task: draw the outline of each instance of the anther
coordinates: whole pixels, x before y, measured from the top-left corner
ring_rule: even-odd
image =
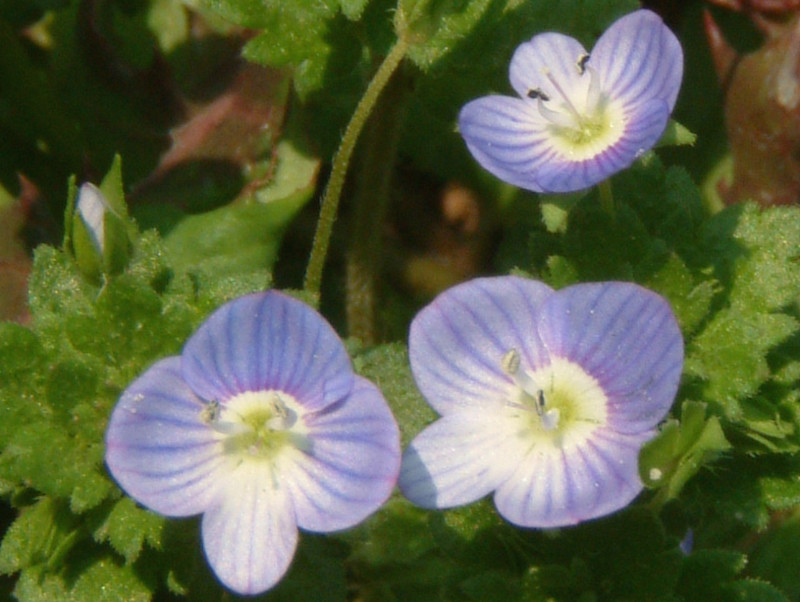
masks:
[[[221,413],[221,409],[219,401],[213,400],[206,404],[201,412],[201,419],[205,424],[210,424],[218,422]]]
[[[545,408],[546,402],[544,392],[541,388],[537,392],[536,401],[535,405],[536,411],[539,416],[543,416],[545,412]]]
[[[590,55],[587,53],[583,53],[585,54],[580,55],[576,63],[576,66],[580,75],[584,74],[586,69],[586,65],[590,58]]]
[[[549,101],[550,99],[548,95],[544,93],[541,89],[538,88],[534,89],[530,89],[527,93],[527,97],[531,99],[540,99],[543,101]]]

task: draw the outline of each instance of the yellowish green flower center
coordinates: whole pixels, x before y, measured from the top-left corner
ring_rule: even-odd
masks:
[[[302,449],[308,446],[305,427],[299,418],[302,413],[302,409],[294,398],[282,392],[271,391],[246,392],[229,399],[222,403],[212,401],[203,409],[201,418],[219,434],[225,453],[241,461],[272,461],[281,450],[290,445]]]
[[[607,422],[607,398],[599,383],[579,365],[564,358],[553,357],[549,364],[534,371],[529,371],[520,366],[520,358],[517,350],[510,350],[503,359],[503,368],[513,381],[510,397],[506,401],[507,406],[518,411],[517,415],[521,421],[520,436],[533,438],[536,443],[545,443],[558,447],[584,440]]]
[[[565,158],[575,161],[579,161],[593,158],[618,142],[625,131],[626,120],[623,107],[601,90],[596,73],[587,64],[589,56],[584,54],[575,61],[579,74],[578,83],[566,89],[548,69],[543,74],[551,83],[558,94],[551,97],[538,90],[530,90],[528,97],[537,100],[539,112],[550,123],[548,127],[553,148]]]

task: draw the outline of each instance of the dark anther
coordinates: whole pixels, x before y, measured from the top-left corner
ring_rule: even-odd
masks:
[[[537,398],[535,401],[535,406],[536,412],[539,416],[543,416],[546,403],[544,392],[543,390],[539,389],[537,393]]]
[[[581,75],[585,72],[586,65],[591,56],[587,53],[580,55],[576,64],[578,70]]]
[[[544,101],[549,101],[550,98],[543,92],[539,88],[535,89],[532,89],[527,92],[527,97],[533,99],[540,99]]]

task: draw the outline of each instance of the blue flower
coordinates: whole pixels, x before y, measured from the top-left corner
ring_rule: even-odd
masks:
[[[672,405],[683,369],[683,340],[673,313],[664,298],[635,284],[617,282],[580,284],[556,291],[539,282],[510,276],[474,280],[445,291],[415,317],[410,330],[409,351],[412,371],[420,391],[441,417],[416,436],[404,453],[399,482],[402,493],[411,501],[426,508],[444,508],[470,503],[494,492],[494,501],[499,513],[512,523],[526,527],[559,527],[609,514],[629,504],[643,488],[638,473],[638,453]]]
[[[459,117],[459,127],[470,151],[481,165],[499,178],[516,186],[536,192],[563,193],[591,187],[630,165],[636,158],[655,144],[664,131],[678,94],[682,78],[683,54],[678,40],[654,12],[639,10],[616,21],[600,38],[589,54],[576,39],[557,33],[543,33],[518,47],[510,63],[510,82],[520,98],[493,95],[474,100],[463,107]]]
[[[315,533],[346,529],[362,521],[388,498],[396,481],[400,462],[399,432],[395,421],[378,388],[355,374],[345,349],[331,326],[309,306],[280,293],[271,291],[242,297],[218,308],[187,342],[181,355],[158,361],[126,389],[113,412],[106,433],[106,462],[114,478],[132,498],[159,514],[175,517],[202,514],[202,538],[206,557],[221,583],[240,594],[258,594],[274,586],[288,569],[298,540],[298,527]]]

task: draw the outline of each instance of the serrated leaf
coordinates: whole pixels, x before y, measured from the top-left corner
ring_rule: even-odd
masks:
[[[729,308],[719,311],[689,346],[684,371],[702,380],[701,391],[704,399],[714,406],[730,420],[737,421],[742,419],[741,400],[754,394],[770,375],[770,369],[766,357],[769,350],[796,332],[799,327],[797,320],[785,314],[746,313],[739,308]]]
[[[0,549],[0,574],[10,574],[34,566],[57,566],[61,558],[74,543],[76,522],[74,517],[64,506],[48,497],[43,497],[31,506],[24,508],[5,534]]]
[[[138,507],[134,501],[127,497],[123,497],[115,504],[103,525],[95,531],[94,538],[98,541],[104,541],[108,540],[112,547],[125,558],[126,565],[134,562],[138,557],[145,542],[157,550],[161,547],[162,532],[165,521],[163,517]]]
[[[737,581],[725,588],[725,592],[734,600],[744,602],[789,602],[789,599],[777,588],[770,583],[749,579]]]
[[[103,450],[102,441],[89,442],[70,435],[64,428],[44,423],[33,423],[19,426],[0,456],[0,475],[15,482],[24,483],[54,497],[70,499],[72,511],[83,512],[99,504],[113,490],[110,481],[97,471],[102,462]]]
[[[747,559],[744,554],[731,550],[710,549],[696,551],[686,558],[681,569],[680,579],[676,591],[684,596],[686,602],[699,602],[710,600],[721,599],[722,590],[743,570],[747,563]]]
[[[118,602],[122,600],[129,602],[147,602],[151,599],[153,592],[151,588],[143,582],[132,566],[128,565],[120,566],[109,558],[101,558],[95,562],[81,573],[71,590],[70,600],[77,602]]]

